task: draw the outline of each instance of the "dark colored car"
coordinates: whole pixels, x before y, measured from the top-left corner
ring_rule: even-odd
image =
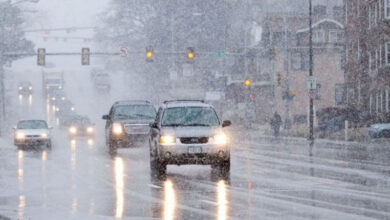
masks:
[[[33,93],[33,89],[32,84],[28,81],[23,81],[18,84],[18,94],[21,95],[31,95]]]
[[[75,116],[70,119],[68,126],[68,133],[69,137],[83,136],[86,137],[94,137],[95,133],[95,124],[91,122],[89,118],[86,116],[75,115]]]
[[[118,101],[113,104],[108,115],[104,115],[102,119],[106,120],[105,133],[106,139],[106,143],[109,147],[110,153],[115,153],[118,148],[128,147],[132,145],[136,142],[144,141],[146,140],[150,130],[149,124],[153,122],[155,118],[156,112],[155,108],[150,102],[146,101]]]

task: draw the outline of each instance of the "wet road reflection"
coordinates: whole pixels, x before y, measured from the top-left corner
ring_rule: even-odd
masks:
[[[175,216],[176,201],[176,197],[175,192],[172,181],[169,179],[167,179],[164,183],[164,200],[163,219],[166,220],[173,220]]]
[[[23,181],[24,171],[23,166],[24,152],[22,150],[18,150],[18,176],[19,190],[22,191],[23,189]]]
[[[116,202],[115,217],[118,218],[122,218],[124,210],[124,163],[122,158],[120,157],[116,157],[115,160],[115,186],[116,198]]]
[[[217,199],[218,209],[217,214],[218,220],[225,220],[227,219],[228,207],[227,209],[228,204],[227,191],[226,187],[226,183],[224,180],[220,180],[217,184]]]
[[[24,211],[26,204],[26,199],[24,195],[20,195],[19,197],[18,212],[18,217],[19,219],[23,219],[24,217]]]

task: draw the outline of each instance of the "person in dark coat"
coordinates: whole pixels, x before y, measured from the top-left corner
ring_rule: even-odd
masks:
[[[271,126],[274,131],[274,134],[276,138],[279,135],[280,127],[282,123],[281,116],[276,112],[275,111],[273,118],[271,120]]]

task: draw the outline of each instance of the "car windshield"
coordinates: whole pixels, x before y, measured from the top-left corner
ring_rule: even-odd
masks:
[[[113,117],[114,119],[118,119],[137,118],[151,118],[149,119],[155,118],[156,112],[153,106],[149,105],[121,105],[123,106],[118,106],[114,108]]]
[[[49,84],[58,84],[62,81],[59,79],[46,79],[46,83]]]
[[[207,107],[173,107],[165,110],[162,119],[162,126],[219,126],[219,120],[213,108]]]
[[[89,119],[87,118],[77,118],[75,119],[74,119],[72,123],[75,125],[82,125],[80,126],[86,125],[90,125],[91,123]]]
[[[47,129],[48,127],[46,122],[42,120],[27,120],[23,121],[20,121],[17,126],[18,129]]]

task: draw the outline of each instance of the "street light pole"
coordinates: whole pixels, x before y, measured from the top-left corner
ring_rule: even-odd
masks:
[[[309,49],[309,76],[312,77],[313,75],[313,49],[312,22],[312,0],[309,0]],[[314,96],[310,95],[309,118],[309,140],[313,141],[314,139],[314,134],[313,136],[314,130],[314,111],[313,106],[314,108],[314,102],[313,97]]]

